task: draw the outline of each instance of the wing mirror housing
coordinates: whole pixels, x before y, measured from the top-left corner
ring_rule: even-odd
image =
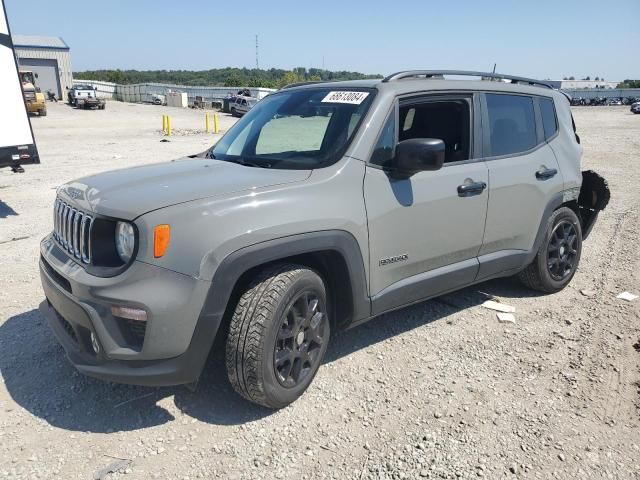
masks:
[[[396,155],[394,161],[394,169],[392,173],[393,178],[402,179],[408,178],[421,171],[432,171],[439,170],[443,165],[445,157],[445,144],[443,140],[431,138],[415,138],[399,142],[396,147]]]

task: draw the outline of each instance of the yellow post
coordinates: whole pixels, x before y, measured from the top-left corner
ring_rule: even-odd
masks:
[[[219,133],[219,129],[218,116],[217,112],[214,112],[214,133]]]
[[[162,129],[163,133],[165,133],[167,129],[167,115],[162,115]]]
[[[172,132],[171,119],[171,117],[167,115],[167,135],[170,136],[171,136]]]
[[[210,131],[209,117],[209,113],[207,111],[205,114],[205,127],[206,133],[209,133]]]

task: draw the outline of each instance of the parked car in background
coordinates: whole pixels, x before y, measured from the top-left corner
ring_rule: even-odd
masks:
[[[636,102],[631,105],[630,111],[635,114],[640,114],[640,102]]]
[[[242,116],[248,112],[258,101],[258,99],[252,97],[240,96],[236,96],[230,106],[230,113],[234,116]]]
[[[95,108],[103,110],[105,109],[106,103],[104,99],[98,97],[97,94],[96,88],[90,85],[79,84],[74,86],[68,90],[68,101],[69,105],[84,109],[91,109]]]
[[[68,88],[67,96],[69,105],[73,106],[77,106],[78,100],[90,97],[95,96],[95,90],[93,86],[89,85],[82,84],[78,84],[69,89]]]
[[[166,105],[166,97],[165,95],[157,94],[152,94],[151,99],[151,103],[155,105]]]
[[[623,104],[621,99],[619,98],[611,98],[607,101],[607,105],[610,106],[622,106]]]

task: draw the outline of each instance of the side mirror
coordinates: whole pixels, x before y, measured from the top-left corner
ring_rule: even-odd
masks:
[[[39,78],[39,74],[37,73],[34,74],[36,79]]]
[[[394,161],[394,170],[392,175],[394,178],[405,179],[421,171],[432,171],[439,170],[443,165],[445,157],[445,144],[443,140],[431,138],[415,138],[399,142],[396,147],[396,155]]]

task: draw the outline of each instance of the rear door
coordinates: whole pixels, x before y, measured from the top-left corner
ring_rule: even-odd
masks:
[[[375,314],[471,283],[477,274],[478,266],[477,255],[482,243],[488,196],[487,188],[488,178],[487,165],[477,157],[481,154],[480,120],[477,102],[472,94],[455,94],[451,95],[424,95],[400,100],[390,113],[366,170],[364,189],[369,231],[370,255],[370,290],[373,297],[373,313]],[[444,140],[446,149],[445,164],[440,170],[419,172],[408,179],[394,179],[392,174],[394,150],[397,142],[412,138],[438,138]]]
[[[21,84],[18,73],[18,69],[4,4],[4,0],[0,0],[3,4],[0,13],[0,73],[0,114],[0,167],[13,167],[17,172],[21,170],[20,165],[26,164],[39,163],[39,159],[23,95]]]
[[[554,152],[546,142],[541,117],[539,102],[542,97],[537,96],[499,93],[485,93],[483,97],[483,109],[484,151],[489,173],[489,202],[484,240],[479,258],[481,265],[478,280],[501,272],[520,267],[523,260],[532,249],[545,209],[553,196],[563,190],[563,180]]]

